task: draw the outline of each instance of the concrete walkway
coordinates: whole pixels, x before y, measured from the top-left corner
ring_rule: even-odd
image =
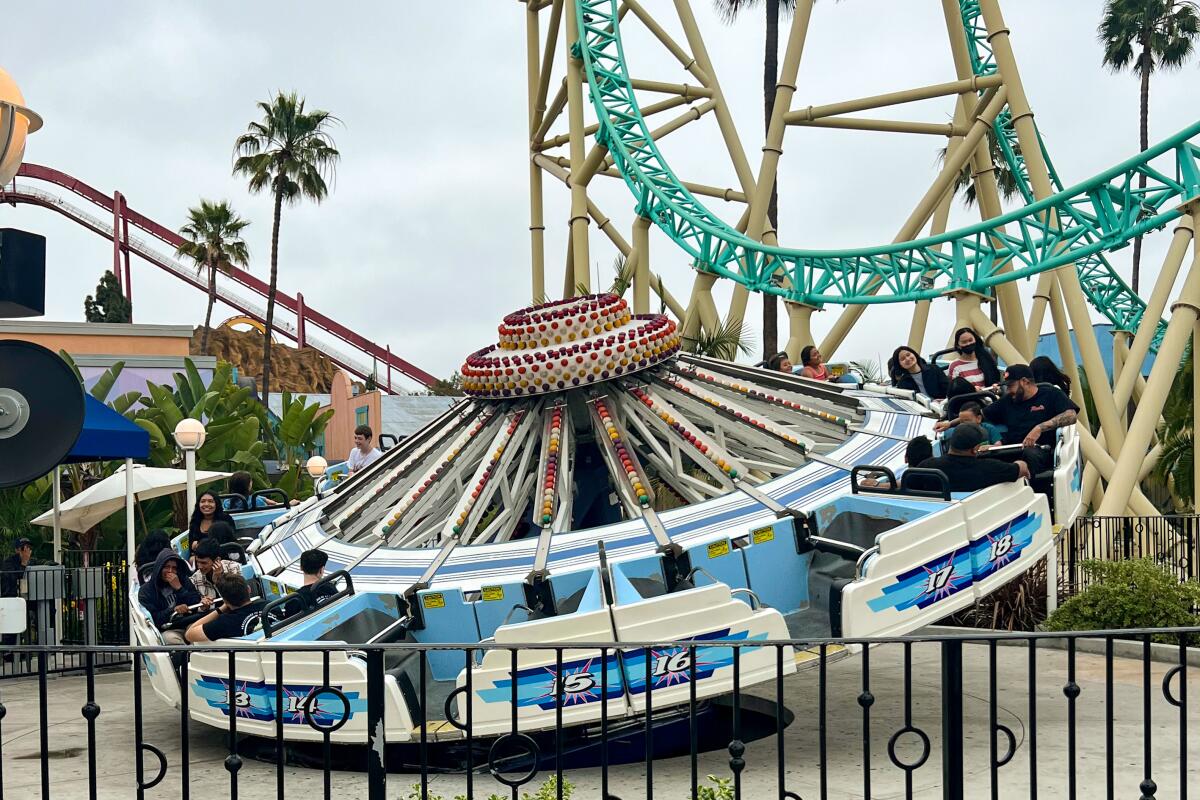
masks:
[[[870,690],[876,700],[870,709],[869,766],[864,764],[863,708],[856,702],[862,687],[864,658],[859,654],[829,665],[826,786],[829,798],[860,798],[868,795],[877,798],[905,797],[905,776],[888,758],[888,741],[904,724],[903,648],[887,644],[870,652]],[[1160,684],[1170,665],[1150,665],[1150,722],[1143,725],[1143,667],[1141,661],[1116,659],[1113,672],[1114,764],[1116,796],[1137,798],[1142,777],[1144,737],[1148,730],[1157,797],[1178,798],[1181,772],[1180,711],[1164,699]],[[1036,779],[1040,798],[1068,797],[1068,704],[1062,690],[1068,676],[1066,652],[1039,648],[1036,671]],[[135,797],[133,700],[129,672],[97,675],[97,798]],[[7,709],[0,726],[3,798],[39,798],[42,782],[36,680],[0,681],[0,700]],[[80,713],[86,695],[83,677],[49,678],[50,798],[88,798],[88,758],[85,723]],[[1075,772],[1078,797],[1100,798],[1106,795],[1105,666],[1103,656],[1076,655],[1076,682],[1081,690],[1075,709]],[[998,770],[999,797],[1024,798],[1031,795],[1031,740],[1028,649],[1022,647],[996,648],[999,701],[996,718],[1014,732],[1018,748],[1011,762]],[[786,788],[806,800],[821,797],[817,674],[812,670],[786,680],[785,704],[797,717],[785,734]],[[940,659],[937,644],[912,645],[911,722],[932,740],[929,759],[911,774],[913,797],[940,797],[942,776]],[[970,643],[964,647],[965,766],[968,798],[990,796],[988,647]],[[230,797],[230,777],[224,766],[227,743],[223,732],[196,723],[192,728],[189,757],[191,795],[202,800]],[[144,793],[147,798],[182,798],[179,718],[144,685],[143,739],[162,749],[169,765],[165,781]],[[778,798],[775,737],[747,744],[742,797]],[[1200,793],[1200,668],[1191,667],[1188,676],[1187,754],[1192,796]],[[657,761],[654,766],[654,797],[676,800],[690,798],[688,757]],[[239,775],[238,798],[276,798],[275,765],[247,760]],[[648,796],[643,766],[612,767],[608,791],[624,800]],[[286,796],[315,800],[323,795],[324,779],[321,771],[290,767],[286,771]],[[332,797],[365,797],[365,776],[352,770],[331,775]],[[599,797],[599,770],[578,770],[567,776],[576,785],[574,799]],[[729,754],[721,750],[699,756],[699,775],[729,776]],[[450,800],[466,787],[462,776],[432,776],[430,790]],[[388,797],[407,798],[417,775],[389,775]],[[475,779],[475,796],[483,798],[494,791],[510,797],[508,790],[483,774]],[[918,738],[908,733],[897,742],[897,756],[908,760],[920,755]],[[157,773],[157,758],[146,752],[146,776]],[[774,700],[772,686],[750,692]],[[535,789],[543,775],[525,789]]]

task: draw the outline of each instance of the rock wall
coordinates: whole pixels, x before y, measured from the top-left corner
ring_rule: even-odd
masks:
[[[272,346],[272,391],[309,392],[329,393],[334,375],[338,370],[335,364],[318,351],[308,346],[298,350],[275,341]],[[224,328],[210,330],[206,354],[200,351],[202,328],[197,326],[191,339],[190,352],[194,355],[210,355],[229,362],[237,368],[240,375],[253,377],[261,384],[263,346],[261,333],[253,330],[245,332]]]

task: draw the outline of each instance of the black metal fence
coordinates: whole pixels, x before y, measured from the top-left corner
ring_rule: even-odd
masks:
[[[1058,550],[1060,588],[1069,595],[1086,588],[1089,580],[1081,568],[1082,562],[1089,559],[1116,561],[1140,558],[1150,558],[1181,580],[1196,580],[1200,575],[1200,566],[1197,562],[1200,557],[1200,517],[1193,515],[1154,517],[1080,517],[1065,531]]]
[[[473,646],[365,645],[348,652],[328,646],[261,647],[261,674],[324,682],[296,698],[281,681],[253,687],[241,679],[246,651],[211,646],[173,649],[190,688],[203,652],[206,672],[226,663],[228,671],[204,678],[211,691],[183,691],[177,708],[160,700],[151,688],[173,672],[149,674],[140,657],[132,670],[97,678],[94,665],[109,649],[84,651],[85,675],[52,677],[47,666],[59,651],[32,650],[37,676],[0,685],[0,797],[111,796],[164,796],[238,797],[239,790],[285,798],[287,791],[333,796],[434,798],[507,796],[563,797],[570,783],[574,798],[684,798],[969,797],[1187,797],[1199,781],[1196,718],[1187,690],[1200,668],[1197,628],[1069,634],[933,636],[864,641],[776,642],[572,643],[570,651],[543,645]],[[504,664],[544,652],[549,691],[537,699],[557,723],[539,732],[521,729],[513,703],[487,738],[476,734],[471,703],[464,718],[444,721],[445,703],[426,666],[431,654],[462,656],[461,691],[517,696],[519,681],[486,680],[475,655],[499,649]],[[565,728],[564,709],[578,710],[580,682],[562,668],[582,651],[592,652],[601,665],[616,657],[623,686],[661,662],[667,674],[644,674],[644,713],[620,713],[603,702],[598,720]],[[405,655],[419,659],[417,679],[403,700],[413,727],[387,741],[399,715],[391,665]],[[352,696],[342,678],[331,681],[330,661],[348,658],[366,676]],[[718,660],[730,685],[722,697],[696,697]],[[245,735],[261,699],[272,722],[256,736]],[[331,741],[351,716],[353,703],[358,742]],[[599,697],[609,697],[608,668],[601,668]],[[165,648],[137,648],[137,655],[172,652]],[[76,732],[66,743],[54,731]]]
[[[34,675],[38,664],[10,647],[18,644],[32,646],[55,640],[63,645],[88,645],[90,635],[95,645],[125,646],[130,642],[126,555],[123,551],[64,551],[61,570],[35,568],[20,572],[0,572],[0,584],[8,596],[19,596],[26,599],[27,625],[24,633],[5,635],[0,647],[4,652],[0,662],[0,678]],[[86,665],[81,653],[62,651],[48,661],[47,668],[51,673],[83,669]],[[128,653],[113,652],[97,653],[93,660],[95,666],[110,666],[129,663]]]

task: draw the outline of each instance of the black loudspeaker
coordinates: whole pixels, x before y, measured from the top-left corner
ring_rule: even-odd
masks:
[[[17,340],[2,340],[0,344],[0,488],[20,485],[44,475],[67,456],[81,432],[84,419],[84,396],[79,378],[63,359],[53,352],[34,343]]]
[[[11,228],[0,228],[0,318],[39,316],[45,314],[45,264],[46,240],[43,236]]]

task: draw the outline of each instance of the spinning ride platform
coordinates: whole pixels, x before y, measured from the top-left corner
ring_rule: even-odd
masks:
[[[899,471],[908,439],[931,432],[935,414],[928,399],[895,390],[825,383],[680,353],[680,333],[666,316],[634,315],[616,295],[594,295],[535,306],[504,318],[498,343],[469,355],[462,371],[467,398],[367,469],[275,519],[254,539],[248,569],[274,602],[263,629],[232,643],[241,648],[232,680],[226,655],[192,653],[185,683],[192,717],[224,729],[233,696],[240,733],[274,736],[277,714],[283,716],[285,738],[318,741],[330,727],[333,742],[366,741],[366,662],[355,646],[381,643],[563,645],[561,668],[551,650],[476,651],[467,675],[463,651],[388,651],[386,733],[389,743],[417,738],[422,675],[432,739],[459,739],[469,706],[473,736],[494,736],[512,730],[514,665],[519,730],[546,730],[556,725],[555,686],[562,686],[565,727],[597,723],[604,707],[611,721],[645,714],[648,684],[656,711],[689,702],[693,670],[688,647],[695,646],[695,697],[726,695],[733,687],[733,650],[720,643],[893,635],[915,630],[970,604],[1028,569],[1052,550],[1052,525],[1078,512],[1080,463],[1073,431],[1066,429],[1056,451],[1055,506],[1021,482],[962,496],[897,487],[867,492],[857,485],[856,473],[867,465]],[[302,551],[324,549],[338,594],[323,605],[293,602]],[[745,646],[740,655],[740,686],[775,679],[776,649]],[[345,643],[324,665],[321,652],[287,652],[283,658],[285,708],[277,708],[275,656],[264,644]],[[152,656],[146,662],[159,696],[178,705],[181,690],[166,656]],[[784,670],[802,669],[812,654],[788,646]],[[143,643],[162,641],[135,609],[135,629]],[[604,654],[581,643],[618,642]],[[619,646],[623,643],[675,642],[666,647]]]

